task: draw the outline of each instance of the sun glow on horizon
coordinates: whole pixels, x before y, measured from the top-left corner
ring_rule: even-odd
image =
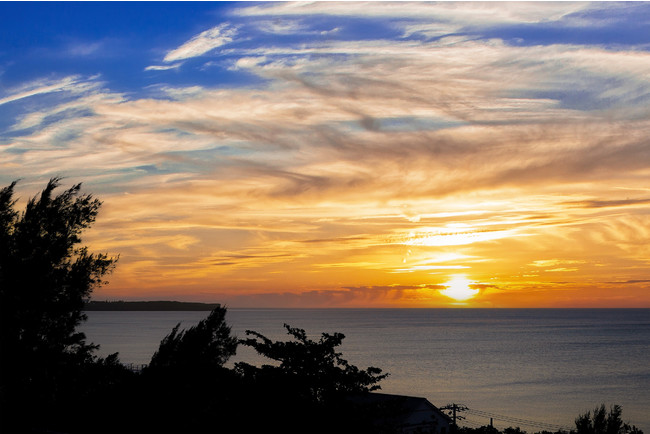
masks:
[[[638,19],[650,13],[649,2],[617,4],[551,2],[507,9],[497,3],[399,3],[374,2],[371,15],[363,4],[329,3],[248,5],[244,2],[197,3],[187,10],[162,2],[153,17],[147,7],[116,8],[97,3],[74,14],[55,5],[36,17],[30,4],[4,2],[5,32],[18,37],[0,39],[0,189],[16,181],[19,210],[55,176],[102,201],[96,221],[82,239],[88,250],[121,258],[106,285],[95,288],[94,298],[202,301],[238,308],[388,307],[601,308],[650,308],[650,160],[648,156],[650,65],[645,24]],[[104,13],[124,15],[125,38],[115,38],[111,19],[95,20]]]
[[[474,282],[467,279],[466,275],[456,275],[450,280],[445,283],[446,289],[440,291],[440,293],[457,301],[465,301],[471,299],[479,293],[479,289],[473,289],[470,287]]]

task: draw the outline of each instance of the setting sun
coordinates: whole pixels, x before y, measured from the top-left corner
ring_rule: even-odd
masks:
[[[474,283],[466,278],[464,275],[455,275],[452,279],[445,283],[446,289],[440,291],[441,294],[459,301],[465,301],[472,298],[478,294],[479,290],[470,288],[470,285]]]

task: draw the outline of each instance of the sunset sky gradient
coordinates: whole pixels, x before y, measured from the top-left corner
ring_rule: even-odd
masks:
[[[104,202],[96,224],[83,238],[91,250],[120,256],[118,266],[94,299],[217,301],[235,307],[650,307],[650,3],[383,3],[318,2],[307,3],[2,3],[0,10],[0,185],[19,179],[17,191],[22,203],[40,191],[51,176],[63,176],[66,187],[78,182]],[[461,283],[468,299],[454,298],[451,288]]]

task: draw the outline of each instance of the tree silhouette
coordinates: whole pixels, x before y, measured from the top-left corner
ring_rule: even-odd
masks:
[[[231,356],[235,355],[238,342],[237,338],[230,335],[231,329],[225,322],[226,308],[220,306],[211,311],[208,317],[188,329],[179,331],[180,323],[175,326],[170,333],[161,342],[159,348],[154,354],[148,368],[153,370],[166,368],[195,370],[212,369],[223,366]]]
[[[139,383],[138,409],[129,425],[142,432],[205,432],[214,430],[215,418],[226,419],[220,422],[219,426],[222,430],[232,422],[223,415],[232,416],[237,407],[247,405],[243,399],[237,399],[239,379],[232,370],[223,366],[235,354],[238,343],[237,338],[231,335],[231,329],[225,321],[227,309],[218,305],[207,317],[188,329],[180,330],[180,323],[161,341],[158,349],[154,354],[148,367],[143,370]]]
[[[241,375],[249,404],[258,410],[258,421],[266,421],[262,426],[251,423],[246,427],[249,431],[296,432],[313,432],[339,432],[343,430],[349,432],[376,432],[371,423],[375,414],[365,406],[361,406],[352,399],[381,387],[377,384],[388,375],[377,368],[360,369],[346,361],[336,349],[345,337],[342,333],[323,333],[317,341],[308,338],[305,331],[284,325],[292,340],[274,342],[258,332],[246,331],[248,338],[240,342],[255,349],[259,354],[272,360],[275,364],[258,367],[242,362],[236,364],[235,369]]]
[[[53,195],[60,182],[60,178],[52,178],[39,196],[29,199],[23,212],[16,211],[14,195],[15,182],[0,190],[0,373],[2,371],[0,404],[6,414],[18,414],[33,405],[48,406],[66,393],[62,390],[71,384],[61,379],[76,366],[96,361],[92,354],[96,346],[86,343],[84,334],[76,331],[76,327],[86,318],[82,310],[92,290],[103,283],[103,276],[112,269],[116,260],[103,254],[91,254],[86,247],[79,247],[81,233],[95,221],[101,202],[89,195],[80,194],[81,185],[77,184],[58,195]]]
[[[612,405],[608,413],[604,404],[594,410],[593,414],[589,411],[586,413],[578,416],[575,421],[576,427],[576,434],[643,434],[642,431],[634,426],[631,426],[623,422],[621,417],[623,408],[619,405]]]
[[[264,365],[261,369],[245,363],[238,363],[237,367],[242,373],[255,376],[263,376],[268,373],[272,376],[281,376],[283,380],[295,386],[302,397],[314,402],[321,402],[335,396],[363,393],[380,389],[379,382],[388,376],[380,368],[370,367],[364,370],[353,365],[341,357],[341,353],[335,351],[345,337],[343,333],[323,334],[317,342],[308,338],[305,331],[285,324],[284,327],[294,340],[286,342],[279,341],[274,342],[257,332],[247,330],[246,335],[255,337],[240,341],[245,345],[252,347],[261,355],[279,362],[279,366]]]

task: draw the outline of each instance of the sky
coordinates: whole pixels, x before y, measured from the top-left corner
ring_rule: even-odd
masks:
[[[83,189],[104,201],[96,223],[82,238],[91,251],[119,255],[117,267],[93,296],[97,300],[176,300],[218,302],[234,307],[650,307],[650,3],[330,2],[143,2],[1,2],[0,7],[0,186],[18,179],[17,193],[22,203],[39,192],[51,177],[62,176],[64,187],[83,182]]]

